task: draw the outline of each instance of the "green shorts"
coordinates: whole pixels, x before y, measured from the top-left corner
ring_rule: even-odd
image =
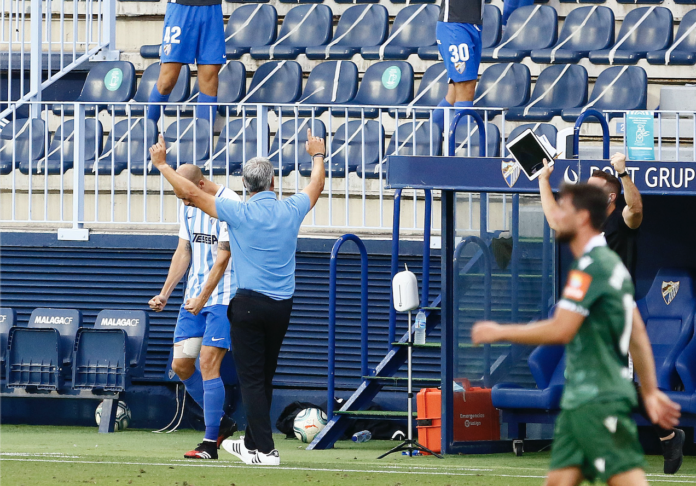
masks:
[[[643,451],[638,439],[637,426],[630,416],[631,406],[627,400],[618,401],[592,402],[571,410],[562,410],[556,421],[552,448],[550,470],[554,470],[572,467],[580,468],[585,478],[591,482],[600,479],[605,482],[613,476],[637,468],[644,468]]]

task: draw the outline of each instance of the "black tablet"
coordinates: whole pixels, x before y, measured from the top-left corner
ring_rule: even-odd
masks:
[[[507,149],[518,163],[529,179],[532,180],[539,176],[540,172],[544,167],[543,159],[547,160],[550,167],[555,162],[553,157],[531,129],[527,129],[514,139],[506,144]]]

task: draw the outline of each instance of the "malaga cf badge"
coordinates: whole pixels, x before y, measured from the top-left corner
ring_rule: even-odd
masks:
[[[676,282],[670,281],[669,282],[663,281],[661,290],[664,301],[668,305],[673,301],[677,294],[680,286],[680,282]]]
[[[171,44],[167,44],[163,46],[163,50],[165,55],[170,55],[172,47],[171,48]]]
[[[456,62],[455,64],[455,68],[461,75],[465,70],[466,66],[466,62]]]
[[[520,168],[516,161],[509,161],[503,160],[501,164],[501,168],[503,176],[508,186],[511,188],[514,186],[517,181],[520,174]]]

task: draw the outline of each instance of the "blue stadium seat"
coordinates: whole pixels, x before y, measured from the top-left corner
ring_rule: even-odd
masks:
[[[615,0],[620,4],[658,4],[663,3],[663,0]]]
[[[259,3],[255,5],[245,5],[237,8],[231,14],[226,27],[225,34],[227,60],[240,59],[243,54],[248,54],[251,48],[270,45],[275,41],[277,29],[277,12],[274,6]]]
[[[641,7],[630,11],[624,19],[615,44],[611,49],[603,49],[590,52],[589,59],[594,64],[636,64],[639,59],[645,58],[649,51],[667,49],[672,42],[673,30],[673,16],[669,9],[662,7]]]
[[[379,3],[379,0],[334,0],[335,3],[340,4],[372,4]]]
[[[32,164],[31,170],[33,174],[40,174],[45,173],[51,175],[64,173],[69,169],[73,168],[75,143],[74,128],[74,120],[70,119],[56,129],[46,157]],[[88,116],[85,120],[85,131],[83,135],[85,143],[85,164],[92,164],[102,151],[103,139],[103,128],[101,122],[94,118]],[[18,167],[23,174],[29,174],[29,165],[28,161],[22,161]]]
[[[670,391],[666,392],[669,397],[680,405],[682,413],[687,413],[696,414],[696,329],[689,343],[684,349],[677,359],[675,366],[683,387],[683,391],[679,392]]]
[[[414,87],[413,74],[413,69],[410,63],[402,61],[381,61],[368,67],[363,77],[355,98],[348,104],[357,105],[396,106],[406,104],[412,100]],[[378,116],[379,108],[364,108],[364,117],[373,118]],[[361,108],[347,109],[350,117],[361,117]],[[339,108],[338,112],[343,112]]]
[[[691,274],[684,270],[660,269],[657,274],[650,289],[643,299],[637,302],[638,309],[644,321],[653,352],[655,363],[657,382],[659,388],[665,391],[672,391],[680,384],[679,375],[676,369],[676,361],[693,336],[694,328],[694,314],[696,310],[696,302]]]
[[[250,106],[246,106],[247,115],[256,113],[255,103],[269,104],[274,103],[294,103],[299,99],[302,91],[302,67],[295,61],[284,61],[269,61],[257,67],[246,95],[240,102]],[[237,116],[241,116],[242,112],[238,104],[239,112],[232,110]]]
[[[6,125],[0,132],[0,174],[9,174],[16,167],[22,168],[20,164],[24,162],[28,168],[30,161],[32,166],[36,166],[37,162],[44,156],[45,148],[45,123],[42,119],[36,118],[31,119],[18,119]]]
[[[131,101],[134,102],[144,103],[148,101],[151,92],[157,81],[160,71],[160,63],[154,63],[147,68],[143,73],[135,95]],[[169,102],[176,103],[183,102],[189,97],[190,89],[190,79],[191,75],[189,65],[182,65],[178,79],[170,95]],[[115,105],[113,111],[116,116],[127,116],[127,108],[129,108],[131,116],[143,116],[146,110],[144,105],[133,106],[131,105]]]
[[[425,71],[422,78],[416,95],[413,100],[409,105],[414,108],[413,110],[403,109],[390,109],[389,113],[393,118],[398,110],[400,120],[401,119],[412,116],[415,114],[416,118],[430,118],[430,108],[436,107],[446,96],[448,89],[448,78],[444,63],[440,62],[432,65]],[[416,109],[421,106],[421,110]]]
[[[480,145],[478,127],[472,117],[465,117],[458,125],[455,134],[455,156],[467,157],[465,156],[478,157]],[[486,157],[500,157],[500,152],[501,138],[499,128],[491,122],[486,125],[486,137],[487,149]],[[468,118],[471,124],[466,123]]]
[[[436,45],[435,29],[439,15],[439,7],[432,5],[410,5],[401,9],[398,13],[391,28],[390,35],[380,46],[362,47],[361,52],[362,58],[372,60],[391,59],[406,60],[409,55],[417,53],[419,48]]]
[[[125,391],[132,377],[139,377],[143,375],[147,347],[149,323],[148,316],[144,311],[112,310],[104,310],[99,313],[92,329],[81,329],[77,332],[75,348],[75,360],[72,377],[74,389],[111,391],[116,392]]]
[[[243,4],[252,3],[269,3],[269,0],[224,0],[228,3],[236,4],[239,3]]]
[[[312,118],[296,119],[292,119],[282,123],[282,151],[279,151],[279,146],[280,132],[276,132],[274,139],[269,150],[269,159],[274,166],[276,175],[286,176],[302,164],[313,164],[310,156],[305,149],[305,143],[307,140],[307,129],[312,127]],[[312,131],[313,135],[326,139],[326,130],[322,121],[315,119]]]
[[[311,116],[313,111],[316,117],[325,112],[327,108],[323,107],[309,108],[302,105],[331,104],[344,104],[350,101],[355,97],[358,87],[358,67],[351,61],[325,61],[314,67],[310,73],[301,97],[297,103],[299,116]]]
[[[439,3],[438,0],[391,0],[389,1],[393,4],[407,4],[411,5],[418,4],[428,4]]]
[[[589,103],[583,107],[562,109],[562,119],[569,122],[574,122],[586,108],[593,108],[600,111],[613,110],[645,110],[647,101],[647,75],[643,68],[636,66],[614,66],[606,69],[598,76],[589,99]],[[619,111],[608,114],[610,119],[622,115]],[[594,122],[595,118],[588,118],[587,121]]]
[[[14,309],[10,308],[0,308],[0,380],[5,380],[5,373],[6,353],[8,337],[10,329],[16,325],[16,313]]]
[[[577,3],[584,4],[588,4],[586,3],[593,4],[599,4],[604,3],[607,1],[605,0],[559,0],[561,4],[562,3],[570,3],[577,4]]]
[[[574,108],[583,106],[587,103],[588,87],[588,75],[586,69],[579,65],[568,64],[550,66],[543,70],[538,78],[533,92],[528,103],[523,106],[510,109],[506,116],[506,120],[517,121],[525,120],[542,121],[549,121],[555,116],[560,116],[564,108]]]
[[[250,49],[251,57],[255,59],[296,59],[298,55],[304,53],[307,47],[325,45],[331,40],[333,25],[333,14],[329,6],[313,4],[314,5],[299,5],[293,8],[286,14],[277,39],[273,44],[266,46],[255,46]]]
[[[243,163],[253,157],[257,155],[257,120],[254,118],[246,117],[246,119],[232,119],[222,130],[218,139],[212,158],[212,171],[214,175],[231,174],[237,171],[241,170]],[[207,161],[202,169],[207,175],[211,168],[211,163]]]
[[[384,147],[384,128],[380,127],[377,121],[371,120],[359,121],[355,120],[340,126],[336,131],[330,145],[327,149],[327,153],[332,152],[325,163],[326,177],[339,178],[346,178],[346,164],[349,172],[355,172],[358,166],[363,164],[362,154],[364,147],[365,165],[377,163],[381,158],[380,146]],[[301,175],[309,178],[312,168],[311,162],[307,164],[302,164],[299,171]],[[348,153],[346,157],[346,145]]]
[[[415,122],[415,137],[413,136],[414,132],[414,125],[413,121],[406,122],[398,126],[392,137],[385,153],[385,157],[379,162],[365,165],[364,177],[368,179],[380,179],[380,169],[382,173],[382,179],[386,179],[386,172],[388,165],[387,157],[390,155],[430,155],[437,156],[441,155],[442,139],[442,134],[437,124],[433,124],[431,133],[429,121],[424,121]],[[363,177],[363,168],[361,163],[356,170],[358,176]]]
[[[230,61],[220,71],[218,77],[218,114],[226,116],[227,108],[223,103],[235,103],[240,101],[246,94],[246,69],[243,63],[238,61]],[[232,116],[232,109],[230,106],[230,116]]]
[[[565,358],[563,346],[539,346],[529,355],[528,364],[537,385],[537,389],[524,388],[519,385],[510,383],[502,383],[494,385],[491,392],[493,406],[500,409],[520,409],[554,411],[560,409],[560,402],[564,387]]]
[[[323,0],[277,0],[280,2],[278,3],[293,4],[312,4],[323,3]]]
[[[482,29],[482,48],[487,48],[492,47],[498,44],[501,38],[502,20],[502,16],[500,10],[495,5],[484,5],[484,9]],[[438,45],[422,47],[418,48],[418,56],[424,60],[441,60],[439,54]]]
[[[552,124],[546,123],[530,123],[521,125],[513,129],[506,140],[509,141],[514,139],[526,129],[531,129],[538,137],[546,136],[547,140],[554,146],[556,145],[558,129]],[[509,152],[505,146],[503,146],[504,157],[509,156]]]
[[[536,63],[555,64],[576,63],[581,59],[589,56],[590,51],[610,48],[614,41],[615,25],[614,12],[609,8],[601,6],[587,6],[577,8],[571,11],[566,18],[558,40],[553,47],[533,50],[530,58]]]
[[[476,87],[473,105],[477,108],[510,108],[524,105],[529,99],[531,88],[530,72],[526,65],[517,63],[494,64],[484,71]],[[501,112],[489,112],[489,118]]]
[[[210,148],[211,143],[210,136],[210,127],[207,119],[183,119],[178,122],[176,121],[172,122],[166,130],[164,136],[167,146],[167,163],[171,166],[175,168],[185,163],[193,163],[198,164],[198,162],[209,158]]]
[[[532,50],[546,48],[551,46],[557,41],[557,28],[558,20],[556,11],[553,7],[541,5],[530,5],[516,9],[511,15],[499,45],[495,47],[483,48],[482,53],[482,62],[519,62],[525,57],[529,56]]]
[[[102,61],[94,63],[88,74],[81,92],[75,101],[79,102],[92,103],[92,105],[87,105],[85,110],[87,114],[94,114],[95,110],[100,111],[106,109],[109,103],[127,102],[135,95],[136,77],[134,65],[127,61]],[[73,105],[66,105],[53,105],[53,114],[60,115],[63,106],[65,115],[74,115]]]
[[[308,58],[317,60],[332,59],[350,60],[354,54],[360,53],[361,48],[381,45],[387,37],[389,15],[385,6],[369,4],[367,5],[358,5],[348,8],[340,17],[332,42],[325,46],[307,47],[305,53]]]
[[[647,53],[647,60],[649,64],[663,65],[667,64],[672,65],[692,65],[696,64],[696,29],[691,29],[696,21],[696,10],[691,10],[682,18],[673,44],[667,49],[652,51]],[[669,59],[666,58],[669,51]]]
[[[120,174],[127,167],[130,160],[130,172],[136,175],[143,175],[145,166],[149,160],[149,147],[156,143],[157,131],[154,121],[141,118],[133,118],[120,121],[113,128],[108,137],[102,153],[97,164],[85,164],[85,172],[111,174],[113,169],[114,174]],[[157,169],[152,169],[158,173]]]

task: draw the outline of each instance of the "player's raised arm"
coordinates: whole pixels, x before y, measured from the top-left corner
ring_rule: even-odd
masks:
[[[570,342],[578,331],[585,318],[583,315],[559,307],[552,318],[531,324],[511,324],[503,325],[488,321],[476,322],[472,330],[472,340],[474,344],[482,344],[503,341],[531,345],[543,345],[566,344]]]
[[[310,208],[314,207],[324,188],[325,182],[325,170],[324,166],[325,148],[324,139],[312,136],[311,129],[308,128],[307,132],[308,138],[306,145],[306,149],[312,159],[313,165],[310,182],[303,191],[310,197]]]
[[[185,202],[189,202],[194,206],[200,209],[212,217],[218,218],[215,202],[215,196],[208,194],[184,177],[176,173],[176,171],[166,163],[166,146],[164,137],[160,134],[158,142],[149,149],[150,154],[153,165],[159,170],[172,186],[176,196]]]

